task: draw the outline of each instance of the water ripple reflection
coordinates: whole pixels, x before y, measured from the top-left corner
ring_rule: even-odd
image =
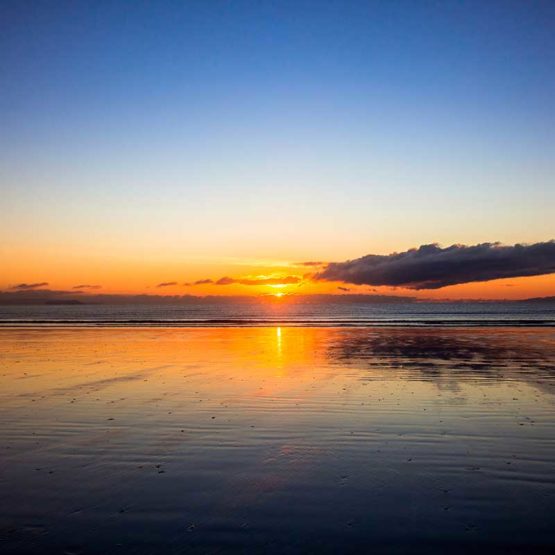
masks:
[[[0,545],[3,553],[335,553],[339,552],[466,553],[472,550],[494,552],[552,552],[555,547],[555,404],[555,330],[551,328],[270,328],[212,329],[0,329]]]

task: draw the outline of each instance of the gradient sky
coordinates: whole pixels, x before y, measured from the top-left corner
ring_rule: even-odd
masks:
[[[555,239],[555,2],[299,1],[201,1],[181,2],[43,2],[5,1],[0,4],[0,290],[18,283],[47,282],[51,288],[69,288],[77,284],[100,284],[105,292],[160,292],[157,283],[175,281],[180,285],[163,289],[170,293],[265,293],[271,286],[184,287],[183,283],[205,278],[288,275],[304,275],[293,263],[307,260],[340,261],[369,254],[386,254],[429,243],[536,242]],[[421,295],[439,297],[504,297],[555,295],[554,275],[451,287]],[[336,284],[308,283],[285,290],[336,291]]]

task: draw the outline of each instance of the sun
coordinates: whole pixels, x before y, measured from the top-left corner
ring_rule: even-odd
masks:
[[[275,297],[280,298],[284,296],[284,293],[283,292],[279,292],[272,295]]]

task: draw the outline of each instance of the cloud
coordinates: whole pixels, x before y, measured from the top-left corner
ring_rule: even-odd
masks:
[[[38,282],[36,283],[21,283],[12,287],[11,289],[18,290],[32,290],[47,286],[49,285],[48,282]]]
[[[215,282],[211,279],[207,278],[208,279],[203,279],[197,280],[193,282],[189,282],[182,284],[185,286],[195,286],[208,284],[212,284]]]
[[[302,280],[297,276],[292,276],[264,278],[232,278],[227,276],[221,278],[214,283],[217,285],[225,285],[236,284],[252,286],[253,285],[278,285],[297,284]]]
[[[338,285],[337,289],[342,291],[346,292],[350,291],[350,288],[339,286]]]
[[[303,280],[297,276],[271,277],[243,278],[234,278],[225,276],[217,280],[209,279],[202,279],[192,282],[183,283],[186,286],[193,286],[210,284],[222,286],[236,284],[251,286],[262,285],[279,285],[298,284]]]
[[[359,285],[396,286],[417,290],[424,289],[435,289],[457,284],[486,281],[497,279],[541,275],[555,272],[555,240],[530,245],[518,244],[511,246],[505,246],[498,243],[484,243],[472,246],[458,245],[442,248],[436,244],[424,245],[404,252],[387,255],[369,255],[350,261],[328,264],[323,271],[315,275],[313,279],[332,281],[340,281]]]
[[[322,266],[326,264],[326,262],[318,261],[308,261],[304,262],[300,262],[296,264],[300,266],[311,267],[315,267]]]
[[[157,288],[160,288],[173,286],[177,285],[177,282],[173,281],[171,282],[162,282],[156,285]]]
[[[100,285],[80,284],[72,287],[72,289],[76,290],[89,289],[100,289],[101,287]]]

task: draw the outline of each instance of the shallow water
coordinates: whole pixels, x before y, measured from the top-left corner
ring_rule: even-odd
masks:
[[[207,553],[470,552],[552,552],[555,547],[555,330],[551,328],[334,328],[270,327],[262,328],[0,329],[0,552],[5,553]]]
[[[386,325],[413,326],[441,325],[446,326],[493,326],[501,324],[515,326],[555,326],[555,302],[399,302],[395,303],[315,302],[304,302],[289,298],[262,301],[255,297],[249,302],[209,302],[205,300],[142,304],[114,304],[96,303],[77,305],[0,305],[0,327],[30,324],[80,326],[136,326],[189,327],[197,325],[222,327],[255,326],[372,326]]]

